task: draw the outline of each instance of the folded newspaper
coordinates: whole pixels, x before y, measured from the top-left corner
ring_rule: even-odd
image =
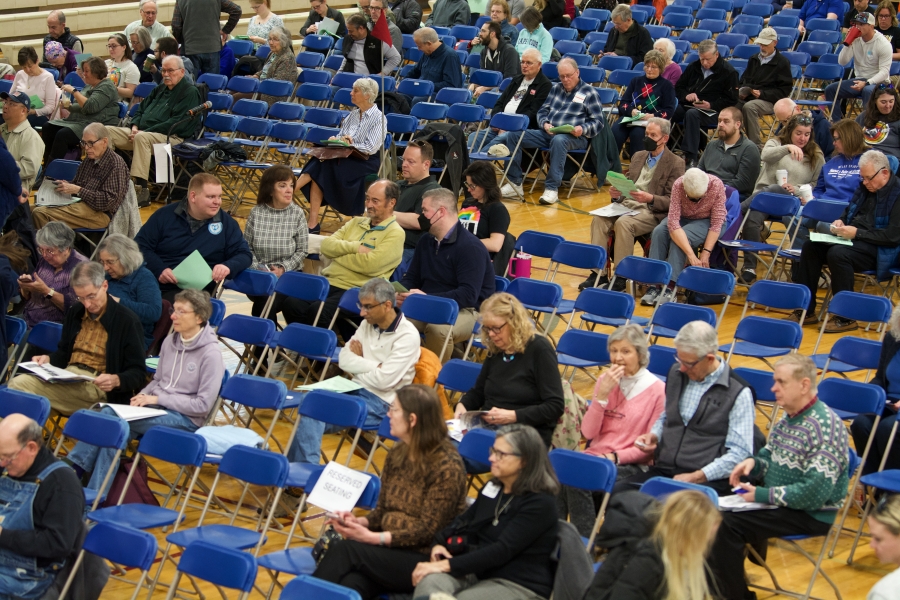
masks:
[[[49,364],[39,364],[36,362],[30,361],[21,363],[19,366],[46,381],[53,383],[65,383],[83,381],[93,381],[96,377],[77,374],[54,366]]]

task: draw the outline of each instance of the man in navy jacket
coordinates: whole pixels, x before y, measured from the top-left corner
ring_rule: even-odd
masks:
[[[462,75],[459,57],[453,49],[443,44],[434,29],[426,27],[416,31],[413,35],[417,48],[423,52],[422,58],[409,74],[407,78],[416,79],[421,79],[434,82],[434,94],[446,87],[462,87]],[[411,104],[420,101],[425,101],[425,97],[411,98]]]
[[[171,302],[180,289],[172,270],[194,251],[198,251],[212,269],[212,282],[206,287],[207,291],[212,291],[218,283],[227,277],[233,277],[250,266],[252,259],[251,252],[236,221],[221,208],[222,183],[213,175],[202,173],[192,177],[188,189],[188,198],[182,202],[170,205],[155,212],[141,229],[135,239],[145,259],[147,268],[158,278],[163,298]]]
[[[439,188],[424,192],[419,220],[422,231],[429,231],[420,238],[410,265],[401,282],[410,292],[398,294],[398,307],[412,294],[424,294],[452,299],[459,307],[458,317],[453,327],[450,345],[468,340],[475,324],[476,311],[484,300],[495,292],[494,272],[489,254],[483,243],[459,222],[456,196],[447,189]],[[410,319],[411,323],[425,333],[425,346],[440,357],[449,326],[428,324]],[[444,363],[452,357],[452,346],[442,357]]]

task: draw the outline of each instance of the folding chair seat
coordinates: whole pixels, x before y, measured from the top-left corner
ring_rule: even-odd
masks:
[[[288,166],[293,167],[299,155],[300,150],[309,130],[308,124],[293,121],[289,122],[280,121],[273,124],[269,135],[260,151],[261,159],[271,162],[282,163],[286,157]],[[291,106],[302,107],[298,103]]]
[[[442,348],[438,358],[442,362],[452,337],[452,328],[458,317],[459,308],[455,300],[440,297],[421,294],[414,294],[407,297],[401,307],[401,312],[409,319],[420,321],[428,324],[449,326]]]
[[[104,476],[100,490],[84,488],[85,502],[88,511],[93,511],[106,497],[105,491],[117,467],[119,459],[128,442],[129,427],[123,419],[98,412],[83,409],[71,414],[62,430],[62,437],[53,454],[58,457],[60,448],[64,445],[65,439],[69,438],[102,448],[112,448],[116,450],[114,457],[107,472]]]
[[[716,313],[708,307],[670,302],[659,306],[652,316],[648,327],[646,331],[653,344],[657,343],[659,337],[674,338],[683,326],[693,321],[703,321],[716,328]]]
[[[823,370],[823,379],[826,371],[842,374],[862,369],[878,369],[881,343],[887,330],[892,310],[892,304],[887,298],[849,291],[841,291],[832,298],[828,304],[811,358],[819,369]],[[819,354],[819,347],[829,320],[834,316],[869,324],[878,323],[881,331],[878,341],[859,338],[840,336],[829,354]]]
[[[562,485],[594,493],[604,493],[603,500],[599,509],[589,538],[585,540],[588,552],[592,551],[594,540],[604,519],[607,506],[617,475],[616,465],[611,461],[605,458],[567,449],[555,448],[549,452],[548,457],[559,480]]]
[[[679,491],[690,490],[697,491],[704,494],[712,501],[715,506],[718,506],[718,496],[715,491],[710,487],[698,484],[686,482],[664,477],[657,476],[649,479],[641,485],[640,491],[662,501],[671,494]]]
[[[156,460],[178,467],[177,475],[170,480],[163,479],[168,488],[158,506],[136,503],[123,505],[128,489],[128,484],[123,488],[116,505],[98,509],[88,515],[89,520],[99,523],[113,523],[137,529],[152,529],[172,525],[176,531],[183,519],[207,453],[207,445],[204,437],[169,427],[157,426],[149,429],[141,438],[127,481],[129,485],[134,481],[134,474],[142,457],[154,459],[154,470],[157,476]],[[186,488],[178,490],[178,482],[184,479],[187,484]],[[173,500],[171,507],[166,506]]]
[[[814,199],[807,202],[803,207],[798,220],[794,223],[798,223],[803,219],[831,222],[841,217],[848,203],[821,199]],[[778,263],[773,269],[772,278],[778,280],[787,269],[787,263],[799,260],[801,253],[801,248],[794,248],[799,229],[795,229],[791,238],[791,248],[783,248],[777,253]]]
[[[516,278],[509,285],[507,292],[518,299],[526,309],[532,313],[538,333],[549,338],[558,309],[563,296],[563,290],[559,284],[523,278]],[[538,322],[536,317],[540,314],[547,315],[545,324]]]
[[[319,52],[302,51],[296,54],[296,64],[303,69],[309,69],[313,70],[322,67],[325,60],[325,56]]]
[[[735,276],[729,271],[714,269],[706,269],[695,267],[686,267],[679,276],[676,282],[675,292],[677,296],[678,290],[685,290],[710,295],[725,295],[725,300],[714,327],[718,327],[723,318],[735,286]]]
[[[801,107],[817,108],[822,110],[826,117],[830,119],[832,104],[817,99],[824,91],[825,87],[832,83],[841,81],[844,76],[844,66],[837,64],[831,64],[820,62],[813,62],[808,65],[805,70],[799,86],[799,93],[796,102]],[[828,45],[820,42],[803,42],[797,47],[798,51],[808,52],[813,57],[817,56],[812,49],[804,46],[808,44],[817,44]]]
[[[153,563],[157,550],[157,539],[151,534],[115,523],[104,523],[94,526],[89,530],[63,587],[59,594],[59,598],[65,598],[81,568],[86,551],[109,561],[119,568],[124,567],[141,571],[130,600],[135,600],[142,589],[149,570]]]
[[[615,280],[620,277],[630,280],[634,283],[638,283],[649,286],[667,286],[671,278],[671,265],[664,261],[634,256],[628,256],[621,259],[615,267],[614,275],[610,281],[609,289],[614,289]],[[649,319],[644,317],[632,317],[632,321],[640,325],[645,326],[649,324]],[[655,311],[659,305],[660,293],[653,310]],[[631,290],[634,296],[635,290]]]
[[[596,382],[596,377],[586,369],[593,367],[602,367],[610,364],[610,359],[607,347],[608,341],[607,334],[578,329],[568,329],[562,335],[557,344],[557,356],[559,365],[564,368],[562,374],[565,379],[567,368],[572,367],[570,382],[574,377],[575,371],[580,369]]]
[[[237,356],[239,361],[233,374],[238,375],[243,368],[244,372],[256,374],[265,360],[266,348],[275,331],[275,325],[271,320],[244,315],[235,314],[226,316],[217,330],[217,339]],[[244,344],[244,349],[240,351],[230,343]],[[254,355],[255,347],[261,347],[262,351],[259,357]],[[274,290],[274,282],[272,284]]]
[[[36,422],[43,427],[48,419],[51,412],[51,406],[49,400],[45,397],[4,387],[0,389],[0,420],[12,414],[23,414]]]
[[[529,121],[527,115],[498,113],[491,116],[490,127],[509,132],[523,132],[528,129]],[[512,159],[518,151],[524,136],[519,136],[515,148],[510,148],[510,156],[502,157],[497,157],[490,155],[480,147],[474,152],[470,153],[470,161],[491,161],[493,164],[498,162],[506,166],[503,170],[497,170],[502,174],[499,184],[502,187],[507,180],[509,169],[512,163]],[[482,147],[484,143],[484,138],[482,138]],[[524,195],[522,199],[524,202]]]
[[[676,362],[676,350],[672,347],[657,345],[652,345],[649,347],[650,359],[647,367],[648,371],[664,382],[666,381],[668,373]]]
[[[397,92],[413,98],[422,97],[429,99],[434,95],[434,83],[428,80],[416,79],[403,79],[398,83]]]
[[[264,597],[271,598],[276,586],[282,586],[278,581],[278,573],[284,573],[301,576],[310,575],[316,570],[316,562],[311,555],[312,547],[291,547],[298,524],[303,529],[300,519],[302,509],[298,508],[290,529],[283,549],[263,555],[258,560],[258,565],[266,569],[273,581]],[[377,476],[371,476],[362,494],[356,503],[355,508],[374,509],[380,496],[381,482]],[[311,475],[307,483],[307,490],[300,499],[299,507],[305,506],[309,493],[316,484],[321,473],[321,469]],[[290,582],[282,591],[281,598],[286,598],[291,586]],[[331,595],[324,596],[317,594],[305,598],[330,599]],[[329,586],[340,587],[333,584],[321,581]],[[311,542],[317,538],[310,538]]]
[[[778,221],[785,217],[791,217],[787,230],[790,231],[800,206],[799,197],[761,192],[755,194],[749,208],[745,214],[739,230],[739,236],[743,234],[743,230],[750,215],[751,211],[758,211]],[[731,252],[755,255],[766,267],[765,280],[771,274],[778,253],[789,240],[788,234],[784,234],[777,245],[768,243],[745,240],[744,239],[718,242],[729,265],[733,270],[737,271],[737,264],[731,261]],[[770,260],[765,260],[760,254],[771,254]],[[740,285],[749,285],[742,281],[738,281]]]
[[[226,418],[229,425],[251,429],[254,422],[258,423],[264,445],[272,441],[282,450],[279,440],[273,437],[273,432],[278,419],[287,401],[287,389],[283,381],[244,374],[236,374],[226,379],[214,407],[209,413],[212,420],[220,410]],[[255,414],[259,410],[272,412],[272,417],[268,426]],[[221,457],[214,454],[207,454],[204,461],[207,464],[216,464],[220,462]],[[230,410],[231,416],[227,416]]]
[[[472,429],[466,432],[459,444],[458,451],[464,462],[466,468],[468,479],[467,492],[477,480],[482,483],[480,476],[490,472],[490,465],[489,460],[490,450],[496,438],[496,432],[491,429]]]

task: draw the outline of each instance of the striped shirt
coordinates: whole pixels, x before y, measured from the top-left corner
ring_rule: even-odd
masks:
[[[753,455],[753,434],[754,418],[753,397],[749,388],[745,388],[738,395],[729,414],[729,424],[725,441],[726,453],[701,469],[709,481],[727,478],[738,463]],[[679,411],[684,423],[688,423],[696,412],[703,396],[720,377],[725,366],[724,361],[720,361],[718,367],[701,381],[689,380],[679,400]],[[666,420],[666,412],[663,411],[650,431],[661,439]]]
[[[598,92],[595,88],[579,79],[578,83],[571,92],[567,92],[561,83],[555,83],[549,95],[537,114],[537,123],[542,130],[546,122],[555,127],[563,125],[582,126],[584,136],[591,138],[597,135],[603,127],[604,121],[602,105]]]
[[[82,318],[82,325],[75,339],[69,365],[80,364],[101,373],[106,370],[106,353],[108,338],[108,333],[99,321],[105,312],[106,306],[99,315],[93,316],[86,309]]]
[[[301,269],[308,247],[308,227],[304,211],[296,203],[291,203],[287,208],[277,209],[265,204],[258,205],[252,209],[244,229],[244,237],[250,248],[253,257],[250,269],[264,270],[261,265],[280,265],[287,272]]]
[[[380,150],[384,143],[386,131],[386,120],[377,106],[373,105],[370,109],[361,115],[359,109],[355,109],[344,119],[338,136],[349,136],[353,141],[353,146],[362,153],[370,155],[374,154]]]

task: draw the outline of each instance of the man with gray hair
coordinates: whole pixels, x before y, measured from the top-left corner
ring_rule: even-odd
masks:
[[[94,122],[84,128],[81,143],[86,159],[80,163],[75,176],[71,182],[56,180],[56,192],[76,198],[80,198],[81,201],[61,206],[37,206],[33,211],[32,215],[35,228],[39,229],[51,221],[62,221],[74,229],[81,228],[102,229],[107,227],[124,199],[129,187],[128,169],[123,159],[109,146],[109,128],[102,124]]]
[[[629,6],[624,4],[619,4],[612,10],[611,17],[613,28],[609,33],[604,49],[604,56],[626,56],[632,58],[632,66],[644,61],[645,54],[653,48],[653,40],[647,29],[634,21],[632,12]]]
[[[42,48],[45,48],[47,43],[51,41],[56,41],[62,44],[64,48],[70,49],[77,54],[84,53],[83,43],[78,37],[72,34],[66,24],[66,17],[62,10],[53,10],[48,14],[47,21],[48,34],[43,38]],[[44,62],[47,60],[45,55]]]
[[[797,535],[824,536],[828,533],[846,496],[848,485],[848,434],[840,417],[816,397],[817,368],[811,358],[794,353],[779,359],[775,364],[772,389],[778,406],[784,410],[786,416],[774,424],[766,445],[757,452],[734,467],[729,477],[729,487],[739,488],[742,500],[769,504],[776,508],[769,510],[724,512],[709,558],[709,565],[722,598],[752,598],[744,571],[746,546],[765,548],[769,538]]]
[[[358,14],[354,14],[347,18],[347,34],[343,39],[342,45],[344,60],[339,70],[363,75],[380,74],[388,75],[401,63],[401,57],[398,50],[373,36],[368,28],[364,17]]]
[[[841,217],[832,223],[818,222],[817,231],[830,234],[851,241],[851,245],[832,244],[807,240],[802,248],[795,282],[808,286],[812,294],[803,325],[819,323],[815,314],[818,285],[824,265],[828,265],[831,276],[831,294],[854,290],[854,274],[865,270],[876,270],[879,281],[890,279],[889,269],[894,265],[900,252],[900,179],[891,171],[886,156],[877,150],[869,150],[860,157],[859,168],[861,183],[849,202]],[[829,333],[852,331],[858,328],[857,322],[837,316],[831,316],[824,330]],[[799,322],[803,311],[797,310],[787,318]]]
[[[127,25],[124,31],[125,36],[131,44],[130,38],[131,34],[136,32],[141,27],[146,28],[151,38],[151,42],[148,48],[152,48],[158,39],[172,35],[167,27],[158,21],[158,9],[156,0],[141,0],[139,7],[140,19],[132,22]]]
[[[684,175],[684,161],[667,148],[671,127],[669,121],[654,116],[647,121],[644,140],[645,149],[633,154],[626,176],[637,186],[637,191],[631,193],[630,197],[625,197],[615,188],[610,188],[611,201],[619,203],[638,214],[616,217],[593,216],[591,227],[591,243],[608,249],[610,229],[615,231],[614,251],[610,253],[610,258],[616,263],[626,256],[633,255],[636,237],[648,234],[668,215],[671,193],[675,181]],[[608,285],[609,277],[593,270],[586,280],[579,285],[580,290],[591,287]],[[620,277],[615,280],[615,291],[624,291],[627,281]]]
[[[754,435],[754,412],[752,391],[746,382],[734,374],[730,366],[717,357],[718,343],[716,330],[706,322],[694,321],[685,325],[675,337],[676,361],[667,375],[665,409],[649,432],[636,437],[635,446],[647,452],[655,452],[655,464],[647,471],[622,480],[615,485],[614,493],[637,488],[640,484],[654,476],[672,477],[676,480],[706,485],[723,494],[729,493],[731,487],[728,478],[737,465],[753,453]]]
[[[523,148],[549,148],[547,162],[548,168],[544,191],[540,198],[540,204],[551,205],[558,202],[558,189],[561,184],[566,158],[569,151],[586,149],[590,144],[590,139],[596,136],[605,125],[601,100],[596,88],[580,79],[580,72],[577,64],[572,58],[562,58],[557,65],[560,83],[554,84],[545,102],[536,115],[539,129],[522,132],[509,132],[502,137],[506,146],[511,149],[518,148],[510,163],[508,174],[509,183],[505,184],[501,190],[504,197],[513,198],[524,198],[523,187],[524,175],[521,164]],[[572,131],[550,131],[567,125]]]
[[[676,84],[675,89],[679,104],[674,114],[673,122],[684,122],[684,134],[680,144],[687,168],[697,166],[701,135],[705,130],[715,127],[717,123],[717,115],[723,108],[737,104],[738,98],[737,94],[738,76],[734,68],[719,55],[718,48],[714,40],[704,40],[698,46],[699,60],[692,63],[686,68]]]
[[[176,55],[167,55],[162,64],[162,85],[156,86],[141,103],[129,127],[109,127],[110,139],[116,149],[133,150],[131,174],[134,179],[139,205],[146,205],[149,201],[149,192],[147,185],[153,148],[153,144],[170,142],[173,146],[194,135],[202,118],[201,114],[188,118],[189,111],[201,103],[200,91],[185,79],[184,59]]]
[[[67,464],[55,457],[43,442],[43,430],[41,425],[21,414],[12,414],[0,421],[0,462],[5,472],[0,482],[0,553],[3,557],[0,567],[0,595],[4,598],[41,598],[53,583],[59,570],[77,549],[77,544],[83,529],[84,493],[77,475]]]
[[[697,168],[691,168],[673,184],[668,214],[653,230],[649,258],[666,261],[672,266],[670,281],[665,290],[655,287],[650,288],[641,300],[642,305],[649,306],[674,300],[674,289],[677,278],[686,265],[705,268],[710,268],[709,260],[719,237],[725,231],[727,218],[725,187],[719,178],[705,173]],[[702,244],[698,257],[696,248]]]
[[[143,386],[146,380],[145,354],[143,332],[139,319],[131,310],[114,301],[109,302],[108,287],[103,266],[94,262],[81,262],[75,268],[70,281],[77,301],[66,313],[59,345],[53,354],[33,356],[31,360],[41,365],[48,364],[82,377],[74,382],[58,383],[49,382],[36,375],[24,374],[16,376],[9,384],[9,388],[47,397],[55,411],[67,416],[82,408],[87,409],[99,402],[126,404]]]
[[[411,383],[415,375],[415,367],[420,355],[420,341],[418,329],[397,309],[396,291],[386,279],[373,278],[360,287],[357,305],[363,321],[341,350],[338,363],[342,370],[353,375],[354,382],[364,387],[349,394],[363,398],[368,408],[366,427],[377,427],[386,415],[396,395],[395,390]],[[313,419],[302,418],[287,455],[290,462],[319,464],[322,434],[340,430]]]
[[[416,31],[413,35],[416,47],[423,52],[423,56],[407,77],[413,79],[421,79],[434,82],[434,94],[446,87],[462,87],[462,72],[459,58],[455,51],[443,44],[435,30],[429,27],[425,27]],[[410,98],[411,104],[421,101],[426,101],[425,97]]]
[[[455,325],[437,325],[414,321],[416,328],[425,333],[425,346],[445,362],[452,357],[452,347],[446,352],[444,346],[448,331],[452,332],[450,344],[462,343],[471,335],[476,319],[476,311],[483,301],[495,292],[494,272],[489,254],[483,243],[458,221],[457,197],[447,189],[441,188],[424,192],[419,222],[422,230],[427,232],[418,242],[408,269],[400,282],[409,292],[398,294],[398,307],[412,294],[424,294],[452,299],[458,304],[459,312]]]

